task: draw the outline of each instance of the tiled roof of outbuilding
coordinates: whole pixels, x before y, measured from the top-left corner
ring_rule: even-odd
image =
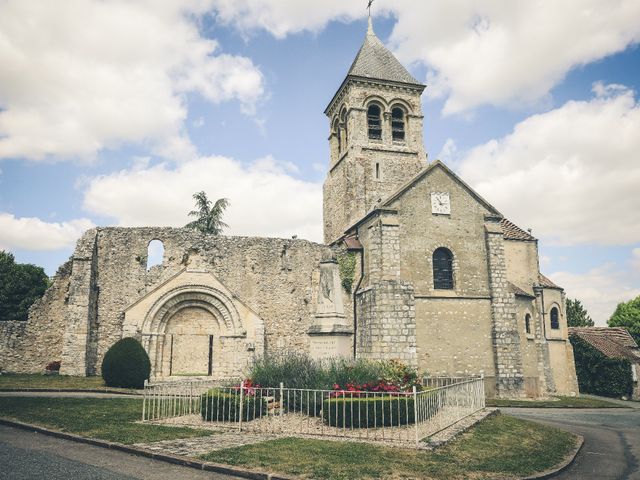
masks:
[[[611,358],[620,358],[627,359],[635,363],[640,363],[640,351],[636,342],[624,327],[569,327],[569,334],[578,336],[608,357]]]
[[[384,45],[375,34],[370,19],[369,26],[365,40],[348,72],[348,76],[354,76],[388,81],[407,84],[422,85],[406,69]]]
[[[537,239],[507,219],[503,218],[501,222],[503,233],[504,238],[508,240],[517,240],[534,241]]]

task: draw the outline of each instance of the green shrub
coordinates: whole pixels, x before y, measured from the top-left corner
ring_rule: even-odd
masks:
[[[236,422],[240,420],[240,393],[225,391],[217,389],[212,389],[201,396],[201,416],[206,421],[232,421]],[[244,396],[242,400],[242,421],[250,421],[265,414],[267,410],[266,399],[257,391],[255,396]]]
[[[327,398],[328,394],[327,392],[321,392],[305,390],[289,390],[284,392],[284,397],[282,401],[282,405],[286,413],[301,413],[313,417],[318,417],[320,416],[323,404],[323,400]]]
[[[347,397],[340,397],[329,399],[324,401],[322,414],[324,423],[331,426],[342,428],[355,428],[399,426],[415,423],[414,400],[412,395],[406,396],[379,396],[366,398],[360,397],[351,398]],[[435,405],[426,407],[432,411],[423,411],[423,415],[431,416],[436,413],[438,407]]]
[[[257,360],[252,366],[248,375],[254,383],[262,386],[277,388],[283,381],[285,388],[310,389],[321,389],[332,390],[335,384],[343,386],[349,383],[357,384],[376,383],[384,376],[384,363],[380,362],[360,359],[356,360],[339,358],[320,361],[315,360],[305,354],[289,352],[281,355],[269,356]]]
[[[631,395],[633,388],[631,365],[628,360],[608,358],[598,350],[577,335],[571,335],[570,340],[574,350],[574,354],[576,370],[580,392],[616,398]]]
[[[102,364],[102,376],[107,386],[129,388],[143,388],[145,380],[149,379],[151,368],[150,360],[146,352],[140,343],[135,338],[123,338],[114,344],[107,352],[104,357]]]

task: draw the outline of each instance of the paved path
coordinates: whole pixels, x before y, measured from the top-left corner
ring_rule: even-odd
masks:
[[[0,425],[0,480],[10,480],[44,479],[51,480],[131,480],[138,479],[161,480],[228,480],[236,477],[210,472],[205,472],[132,455],[126,453],[48,436],[15,428]]]
[[[640,410],[634,409],[573,409],[501,408],[503,412],[514,416],[555,426],[582,435],[585,439],[585,443],[574,464],[567,470],[555,478],[560,479],[591,480],[640,480]]]

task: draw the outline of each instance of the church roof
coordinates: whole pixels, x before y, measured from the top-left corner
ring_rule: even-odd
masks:
[[[507,219],[503,218],[501,222],[501,226],[503,231],[503,235],[506,240],[515,240],[534,241],[537,239]]]
[[[633,338],[625,328],[621,327],[569,327],[569,334],[578,336],[609,358],[618,358],[627,359],[635,363],[640,363],[640,352],[637,344]]]
[[[415,79],[390,51],[388,50],[374,32],[371,18],[369,18],[369,24],[367,33],[365,39],[352,64],[348,72],[346,77],[325,110],[325,114],[327,114],[334,102],[350,79],[366,79],[379,82],[406,85],[423,90],[425,86]]]
[[[563,290],[562,287],[559,286],[553,282],[547,277],[543,274],[539,273],[538,281],[539,285],[545,288],[549,288]]]
[[[413,84],[422,86],[422,84],[411,75],[406,69],[384,45],[376,35],[373,29],[371,18],[369,18],[369,27],[364,42],[359,51],[348,73],[348,76],[362,77],[399,83]]]

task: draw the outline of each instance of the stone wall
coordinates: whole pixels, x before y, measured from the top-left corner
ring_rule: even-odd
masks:
[[[324,186],[324,200],[323,209],[325,242],[330,243],[337,239],[350,227],[381,201],[385,199],[425,166],[426,155],[423,142],[423,117],[420,97],[421,89],[413,87],[402,87],[358,81],[352,79],[339,93],[331,109],[327,111],[331,133],[329,138],[331,156],[329,170]],[[367,106],[373,101],[382,109],[382,139],[368,139],[367,116]],[[407,113],[405,120],[405,141],[393,141],[391,134],[391,108],[399,104]],[[346,121],[339,124],[343,135],[341,151],[337,149],[338,133],[333,128],[343,109],[346,113]]]
[[[61,360],[63,340],[65,328],[68,295],[71,272],[71,260],[59,267],[51,286],[39,300],[30,308],[28,321],[14,322],[0,322],[0,368],[5,371],[31,373],[42,373],[49,362]]]
[[[285,350],[309,351],[308,330],[312,324],[318,292],[320,261],[334,254],[329,247],[302,240],[266,238],[211,236],[187,229],[167,228],[98,228],[86,232],[80,240],[71,261],[64,267],[41,301],[33,308],[22,335],[12,333],[3,338],[1,365],[8,371],[41,371],[49,360],[62,360],[62,374],[99,374],[102,357],[109,347],[122,337],[125,309],[184,269],[208,272],[228,288],[239,302],[264,320],[264,351],[269,354]],[[164,255],[162,265],[147,269],[148,244],[153,240],[163,241]],[[353,324],[353,305],[349,293],[342,291],[346,324]]]
[[[498,218],[495,222],[490,220],[485,224],[489,270],[489,278],[491,286],[491,299],[493,335],[493,346],[496,368],[496,392],[499,397],[518,397],[524,395],[524,382],[520,338],[516,313],[515,299],[513,294],[509,289],[504,248],[504,241]]]

